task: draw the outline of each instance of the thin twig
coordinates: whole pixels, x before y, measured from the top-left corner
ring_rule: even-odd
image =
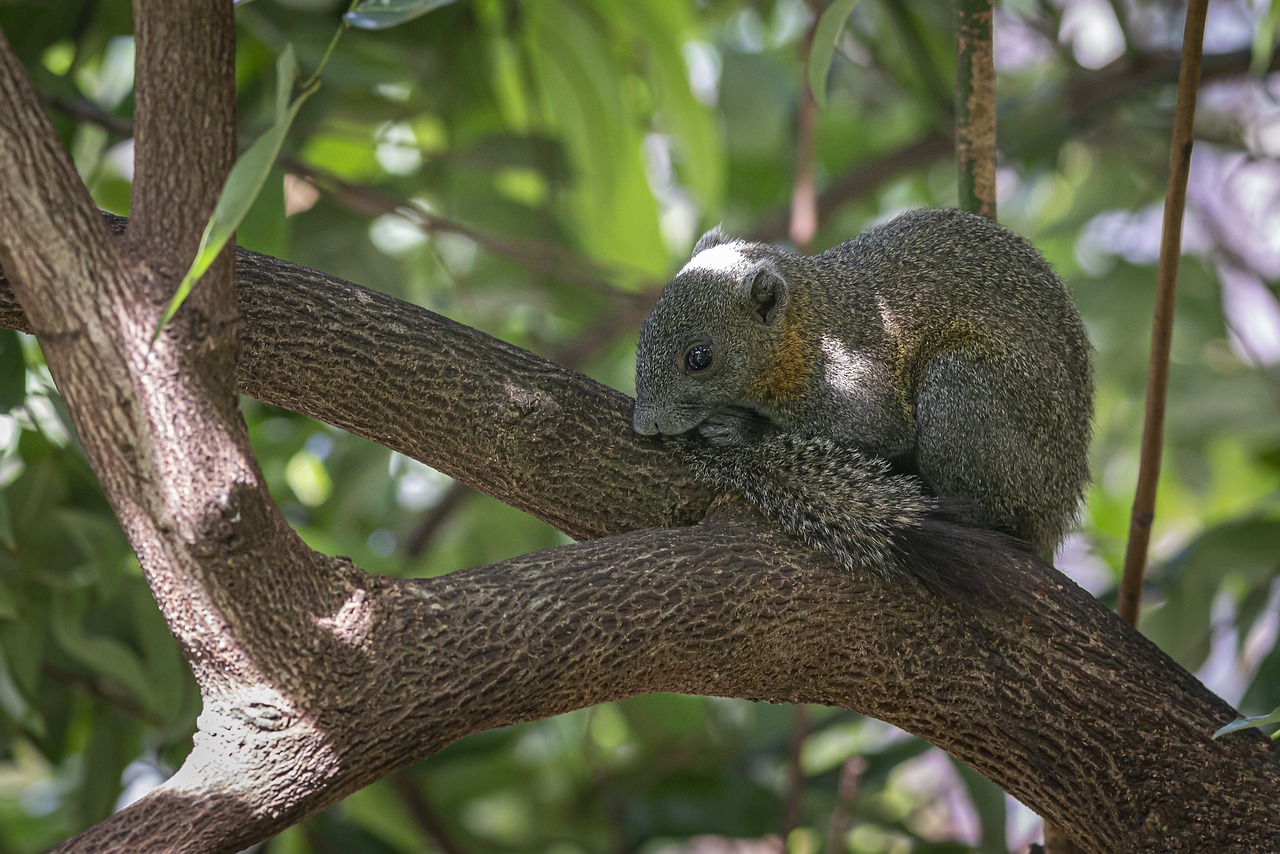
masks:
[[[1052,97],[1053,103],[1065,114],[1059,124],[1065,132],[1076,133],[1098,126],[1107,112],[1132,99],[1147,96],[1154,88],[1177,79],[1179,63],[1175,54],[1157,50],[1131,58],[1122,58],[1102,68],[1082,73]],[[827,218],[849,203],[870,196],[875,190],[904,173],[923,168],[953,153],[953,143],[949,134],[935,130],[901,147],[861,162],[827,184],[817,197],[819,220]],[[1249,74],[1251,51],[1244,49],[1205,56],[1202,68],[1202,79],[1225,79]],[[747,235],[751,240],[770,241],[785,238],[788,228],[790,211],[788,207],[762,218]],[[1043,145],[1043,139],[1034,133],[1005,140],[1004,151],[1011,162],[1033,153]],[[1276,49],[1268,64],[1268,71],[1280,71],[1280,49]],[[1038,104],[1023,109],[1028,116],[1046,108]]]
[[[839,775],[837,804],[831,815],[828,831],[828,840],[826,851],[837,852],[845,850],[844,838],[852,826],[854,809],[862,777],[866,771],[868,764],[865,758],[857,754],[844,762]]]
[[[454,512],[475,491],[463,483],[454,480],[445,490],[438,501],[427,511],[404,539],[402,552],[407,562],[416,560],[421,557],[444,523]]]
[[[792,727],[788,745],[787,770],[787,794],[781,835],[784,845],[791,832],[799,826],[803,818],[805,787],[805,775],[801,759],[802,749],[811,731],[811,721],[808,707],[802,704],[798,704],[792,707]]]
[[[811,245],[817,230],[818,216],[814,166],[818,109],[816,98],[808,82],[808,73],[802,75],[797,110],[795,171],[793,181],[788,231],[790,240],[800,252],[807,251]],[[810,0],[811,21],[802,45],[802,68],[807,68],[812,59],[812,49],[818,23],[825,4],[817,0]]]
[[[444,854],[463,854],[464,849],[457,844],[436,809],[422,789],[422,784],[413,765],[389,776],[389,782],[419,830],[432,841],[436,849]]]
[[[355,183],[283,153],[277,161],[281,168],[312,185],[340,205],[368,217],[387,215],[399,216],[430,234],[446,233],[465,237],[487,252],[533,272],[608,292],[614,289],[613,281],[625,271],[604,267],[594,259],[567,247],[530,238],[500,236],[482,231],[426,210],[422,205],[371,185]]]
[[[1119,615],[1133,626],[1138,625],[1141,594],[1155,509],[1155,500],[1161,462],[1177,272],[1180,253],[1182,225],[1193,141],[1194,119],[1202,55],[1203,37],[1208,0],[1191,0],[1187,12],[1171,144],[1169,189],[1166,196],[1150,354],[1146,402],[1139,471],[1117,608]]]

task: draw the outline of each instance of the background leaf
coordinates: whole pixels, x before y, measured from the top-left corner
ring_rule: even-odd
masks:
[[[455,1],[456,0],[362,0],[344,15],[344,20],[352,26],[368,29],[385,29],[404,23]]]
[[[808,85],[819,107],[826,107],[827,78],[836,47],[845,23],[859,0],[832,0],[822,12],[816,24],[812,48],[808,61]]]

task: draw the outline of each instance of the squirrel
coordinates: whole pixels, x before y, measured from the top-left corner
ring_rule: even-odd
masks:
[[[888,578],[906,571],[934,590],[959,589],[976,582],[954,574],[983,564],[981,530],[1002,541],[1011,536],[1047,562],[1074,522],[1087,484],[1093,393],[1090,347],[1082,321],[1062,281],[1031,243],[984,217],[957,210],[909,211],[819,255],[804,256],[767,244],[731,239],[715,228],[698,240],[691,259],[664,289],[642,327],[638,347],[633,428],[639,435],[668,437],[697,479],[722,492],[738,494],[786,531],[852,570],[861,566]],[[939,564],[951,564],[950,577],[937,576]]]

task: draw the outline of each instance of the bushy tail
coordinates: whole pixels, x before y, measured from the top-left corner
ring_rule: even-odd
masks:
[[[691,439],[680,439],[675,447],[696,478],[715,489],[741,496],[788,533],[811,547],[832,554],[843,567],[853,572],[872,571],[887,579],[907,573],[937,594],[951,596],[979,593],[988,588],[996,558],[1017,541],[976,525],[963,505],[935,497],[917,476],[895,472],[887,462],[823,438],[775,432],[748,444],[717,448]]]

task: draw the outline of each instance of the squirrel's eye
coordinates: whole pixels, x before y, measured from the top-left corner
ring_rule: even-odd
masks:
[[[691,372],[699,372],[704,370],[712,364],[713,356],[711,347],[707,344],[694,344],[685,353],[685,365],[687,370]]]

